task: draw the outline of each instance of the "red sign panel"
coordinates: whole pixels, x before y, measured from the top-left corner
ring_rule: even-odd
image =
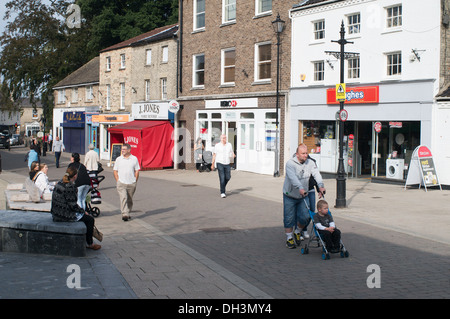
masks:
[[[346,87],[346,97],[345,104],[360,104],[379,103],[379,86],[369,86],[365,87]],[[331,88],[327,90],[327,104],[340,104],[336,99],[336,88]]]
[[[431,151],[427,148],[429,147],[424,146],[420,146],[418,150],[418,157],[421,158],[428,157],[432,157]]]

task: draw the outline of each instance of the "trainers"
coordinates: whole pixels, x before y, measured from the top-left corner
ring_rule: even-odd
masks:
[[[286,242],[286,247],[290,249],[296,248],[296,245],[294,241],[294,238],[289,238]]]
[[[308,233],[306,232],[308,231],[303,231],[302,230],[301,235],[304,239],[309,239],[310,237]]]
[[[226,198],[226,194],[224,193],[222,193],[221,196],[221,198]]]
[[[301,242],[302,238],[301,239],[301,234],[299,233],[295,233],[294,231],[294,240],[296,245],[299,246]]]

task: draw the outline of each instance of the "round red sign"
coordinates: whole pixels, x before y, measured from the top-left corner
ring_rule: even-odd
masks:
[[[379,133],[380,131],[381,133],[382,126],[381,122],[377,122],[374,124],[374,128],[375,132]]]

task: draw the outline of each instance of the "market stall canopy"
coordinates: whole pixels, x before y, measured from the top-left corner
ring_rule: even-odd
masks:
[[[130,122],[111,127],[108,130],[111,135],[111,145],[117,143],[128,143],[131,147],[131,153],[136,156],[142,169],[156,168],[173,167],[173,161],[172,155],[174,144],[172,138],[173,128],[169,121],[136,120]]]

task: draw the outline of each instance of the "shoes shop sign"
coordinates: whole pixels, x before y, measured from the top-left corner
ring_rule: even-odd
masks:
[[[362,87],[345,87],[345,101],[344,99],[345,104],[370,104],[379,103],[379,86],[366,86]],[[340,104],[337,100],[337,92],[336,88],[327,89],[327,104]]]

